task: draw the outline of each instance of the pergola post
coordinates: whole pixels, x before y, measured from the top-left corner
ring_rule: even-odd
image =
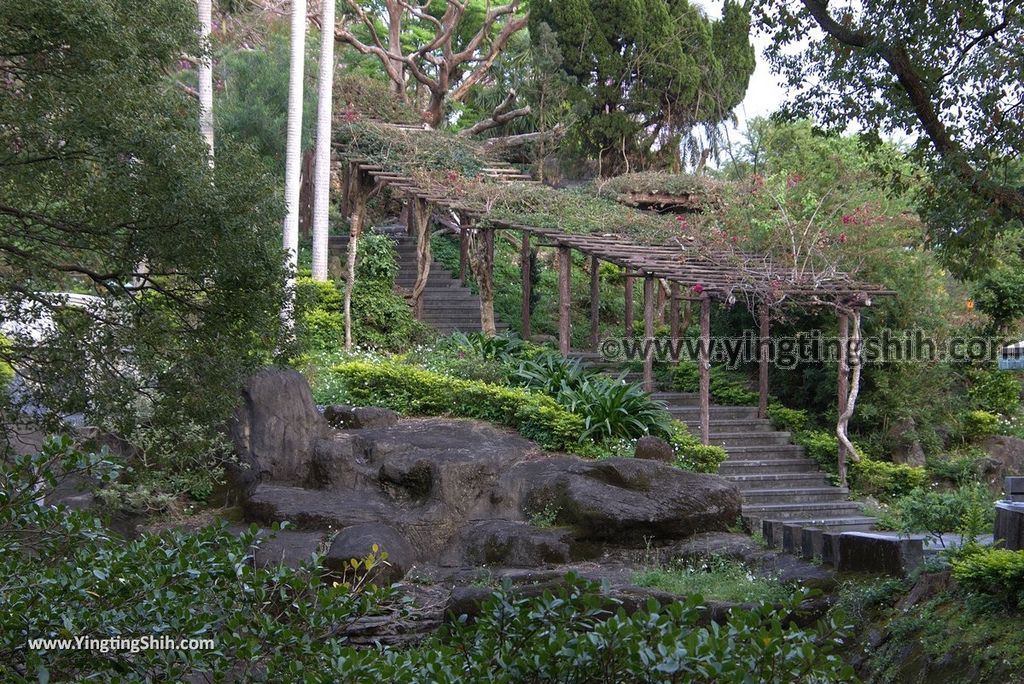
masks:
[[[632,337],[634,333],[633,318],[633,278],[626,274],[624,284],[624,296],[625,300],[624,315],[624,333],[625,337]]]
[[[459,236],[460,249],[459,256],[459,278],[461,283],[465,286],[466,280],[467,264],[469,260],[469,227],[464,220],[460,225]]]
[[[531,337],[531,300],[532,294],[530,234],[526,231],[522,231],[520,258],[521,264],[521,292],[522,296],[521,309],[521,336],[525,341]]]
[[[703,294],[700,301],[700,331],[699,360],[699,392],[701,439],[704,445],[710,444],[710,315],[711,301],[707,294]]]
[[[842,415],[846,411],[849,394],[849,318],[845,312],[840,311],[838,315],[838,333],[839,355],[837,385],[838,415]],[[840,482],[846,483],[846,461],[847,451],[845,445],[840,441],[838,446],[837,461]]]
[[[680,291],[679,284],[673,281],[670,285],[670,321],[671,331],[670,352],[672,361],[677,362],[679,358],[678,354],[680,333],[680,305],[679,301]]]
[[[571,280],[571,248],[567,246],[559,246],[558,250],[559,272],[559,345],[562,356],[568,357],[570,349],[571,324],[570,319]]]
[[[590,285],[590,322],[591,326],[590,335],[590,344],[593,351],[598,351],[600,329],[599,331],[600,295],[599,264],[599,260],[597,256],[591,256],[590,263],[591,278]]]
[[[484,334],[492,336],[496,334],[493,304],[493,274],[494,252],[494,227],[487,225],[479,229],[482,246],[482,252],[478,277],[478,286],[481,310],[481,329]]]
[[[429,279],[430,267],[432,260],[430,233],[431,205],[426,201],[419,198],[413,198],[408,201],[409,208],[410,224],[414,227],[417,247],[417,273],[413,288],[412,297],[414,316],[420,321],[423,316],[425,288]]]
[[[653,347],[655,306],[656,306],[655,280],[652,275],[647,275],[644,280],[643,292],[644,298],[644,342],[643,384],[645,392],[652,393],[654,389],[653,374],[653,361],[654,351]]]
[[[769,360],[770,310],[767,302],[762,302],[759,311],[759,321],[760,325],[759,336],[759,391],[758,418],[763,419],[767,418],[767,414],[769,387]]]

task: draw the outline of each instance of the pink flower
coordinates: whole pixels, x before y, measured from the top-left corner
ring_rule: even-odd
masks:
[[[841,232],[838,237],[838,241],[842,244],[847,242],[848,238],[846,232]]]
[[[799,182],[803,180],[802,176],[798,174],[794,174],[788,177],[787,184],[787,188],[792,188],[796,186]]]
[[[700,283],[696,283],[698,284],[694,284],[691,288],[691,291],[698,294],[702,293],[704,290],[704,286]]]
[[[842,221],[843,225],[850,225],[856,223],[856,220],[854,216],[849,214],[842,215]]]
[[[732,236],[731,241],[733,244],[737,244],[738,242],[738,237],[736,236]]]
[[[689,226],[687,217],[682,215],[677,215],[676,219],[679,224],[680,229],[684,230],[688,228]]]

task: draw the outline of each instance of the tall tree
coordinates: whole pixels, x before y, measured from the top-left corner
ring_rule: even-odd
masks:
[[[1020,125],[1024,104],[1024,69],[1022,0],[896,0],[888,1],[771,0],[755,4],[755,18],[774,39],[768,52],[773,65],[797,91],[793,108],[825,125],[844,128],[853,121],[872,132],[915,136],[917,153],[929,163],[934,187],[924,196],[923,206],[941,245],[970,247],[959,254],[978,254],[993,234],[1024,221],[1024,177],[1016,161],[1024,151],[1024,129]]]
[[[603,173],[607,175],[652,164],[652,150],[661,150],[661,163],[676,161],[680,137],[699,125],[714,125],[726,119],[743,98],[756,61],[749,39],[750,14],[740,3],[726,0],[721,20],[711,21],[696,5],[684,0],[537,0],[531,4],[531,36],[541,37],[540,25],[546,22],[558,37],[565,71],[577,80],[580,87],[575,97],[581,125],[574,128],[574,137],[584,153],[600,155]]]
[[[212,52],[210,40],[212,29],[212,0],[198,0],[198,12],[202,53],[199,61],[198,78],[198,90],[200,110],[200,131],[209,149],[210,161],[212,165],[214,156],[213,84],[213,71]]]
[[[285,308],[283,314],[287,323],[291,321],[294,279],[298,266],[298,234],[301,175],[301,146],[306,19],[306,0],[291,0],[290,59],[287,132],[285,166],[285,214],[283,234],[283,244],[286,255],[286,266],[289,272]]]
[[[333,99],[334,55],[334,36],[332,31],[321,31],[321,42],[318,87],[317,122],[313,184],[312,277],[318,280],[328,280],[328,214],[331,178],[330,167],[331,143],[331,124]],[[335,0],[322,0],[321,17],[321,26],[332,27],[335,22]]]
[[[490,0],[455,0],[412,2],[405,0],[345,0],[346,7],[341,24],[336,31],[336,37],[352,46],[361,53],[377,57],[383,66],[396,93],[407,98],[407,78],[424,89],[423,120],[432,127],[443,125],[447,104],[463,101],[474,86],[486,80],[491,66],[513,35],[527,26],[528,18],[521,10],[522,0],[512,0],[505,5],[492,6]],[[406,24],[417,29],[408,37],[413,47],[402,44]],[[387,26],[380,26],[380,14],[387,15]],[[522,108],[516,115],[529,114],[529,108]],[[514,110],[506,105],[505,115]]]

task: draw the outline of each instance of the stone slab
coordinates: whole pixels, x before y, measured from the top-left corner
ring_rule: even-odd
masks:
[[[895,536],[864,532],[844,532],[838,536],[838,559],[834,563],[837,570],[845,572],[863,572],[896,575],[906,575],[923,563],[923,536]]]
[[[1001,501],[996,503],[996,518],[994,536],[997,541],[1001,539],[1008,550],[1024,550],[1024,503],[1017,503]]]

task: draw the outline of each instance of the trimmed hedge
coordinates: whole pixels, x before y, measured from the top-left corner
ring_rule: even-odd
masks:
[[[1024,609],[1024,551],[987,548],[979,548],[974,551],[952,561],[953,577],[966,589],[993,596],[1010,606]]]
[[[389,361],[370,362],[352,361],[335,366],[331,372],[341,380],[345,388],[346,400],[352,403],[385,407],[409,415],[438,415],[478,419],[509,426],[547,449],[556,451],[579,452],[584,445],[580,438],[585,432],[584,419],[564,409],[552,398],[523,389],[506,387],[478,381],[464,380]]]
[[[720,464],[727,459],[727,454],[724,448],[714,445],[703,445],[699,438],[691,433],[685,424],[674,419],[671,424],[671,431],[669,441],[675,452],[675,465],[684,470],[705,473],[717,473]]]

